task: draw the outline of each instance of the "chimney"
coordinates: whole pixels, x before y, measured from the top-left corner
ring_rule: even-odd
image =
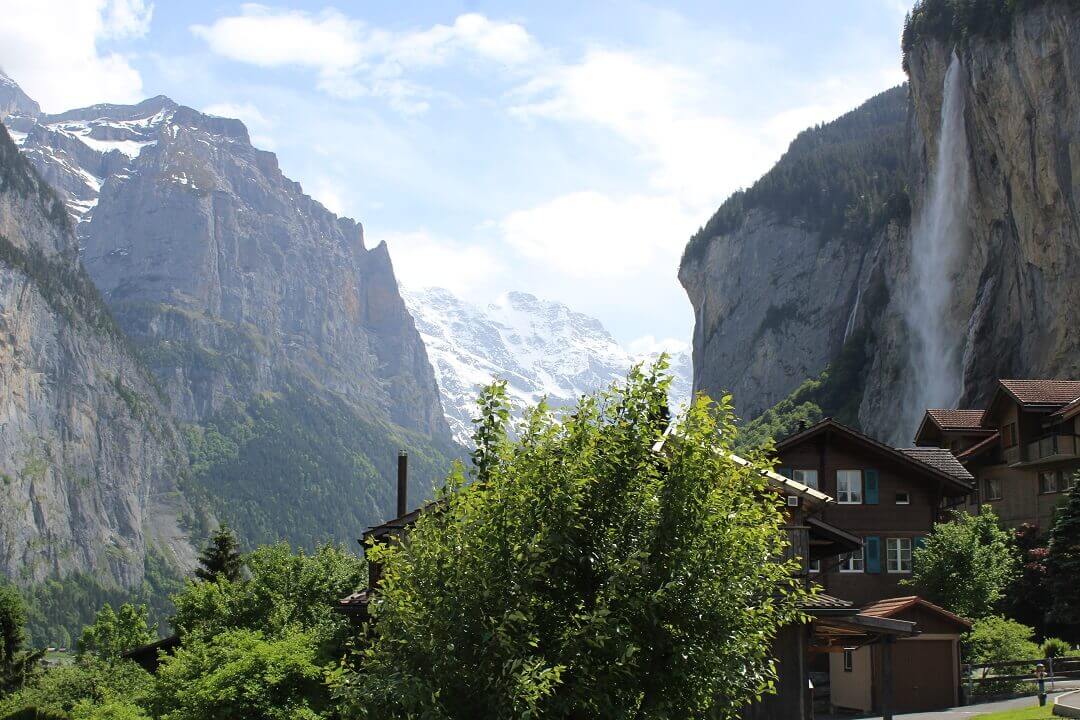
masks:
[[[397,517],[403,517],[407,512],[408,457],[407,450],[400,450],[398,457],[397,503]]]

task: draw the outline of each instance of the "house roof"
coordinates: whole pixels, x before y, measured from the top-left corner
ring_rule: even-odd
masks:
[[[884,618],[890,618],[912,607],[920,607],[941,616],[946,619],[970,629],[971,622],[953,613],[918,596],[901,597],[881,600],[860,609],[860,615]]]
[[[974,483],[974,478],[970,473],[957,459],[951,451],[942,448],[922,447],[915,447],[911,448],[899,448],[900,452],[936,468],[968,483]]]
[[[1051,417],[1055,419],[1066,419],[1080,414],[1080,397],[1077,398],[1065,406],[1051,414]]]
[[[776,445],[777,452],[782,452],[786,449],[820,434],[834,431],[850,440],[912,469],[944,482],[953,488],[964,493],[970,492],[973,486],[973,477],[961,466],[957,465],[963,473],[957,472],[955,467],[950,466],[946,468],[944,458],[934,455],[936,461],[932,464],[923,459],[887,445],[830,418],[825,418],[809,428],[793,434],[779,441]],[[942,449],[935,449],[946,453],[950,452]]]
[[[845,610],[853,607],[853,602],[822,593],[819,593],[799,603],[800,607],[806,610],[821,610],[825,609],[832,610]]]
[[[956,457],[958,461],[963,462],[967,461],[977,456],[993,447],[1000,440],[1000,431],[995,431],[994,433],[972,446],[959,453]]]
[[[1044,379],[1003,379],[999,381],[1000,386],[1022,405],[1067,405],[1080,398],[1080,380]]]
[[[932,408],[926,411],[927,415],[941,430],[948,431],[964,430],[973,431],[981,431],[986,430],[982,426],[984,411],[980,409],[954,409]]]

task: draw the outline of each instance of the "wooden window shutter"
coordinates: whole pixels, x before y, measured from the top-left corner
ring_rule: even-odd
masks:
[[[881,572],[881,547],[880,538],[876,536],[869,536],[864,538],[865,573],[878,574]]]
[[[864,471],[864,504],[879,504],[879,472],[875,469],[868,469]]]

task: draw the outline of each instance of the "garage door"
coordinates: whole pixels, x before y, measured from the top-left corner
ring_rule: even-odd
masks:
[[[894,694],[895,709],[897,713],[935,710],[954,706],[954,691],[955,671],[952,640],[922,640],[903,640],[896,643],[893,648]]]

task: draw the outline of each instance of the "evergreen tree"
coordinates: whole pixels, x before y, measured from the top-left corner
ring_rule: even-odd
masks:
[[[1046,588],[1050,604],[1048,618],[1053,624],[1062,626],[1075,640],[1080,634],[1080,557],[1080,482],[1074,482],[1067,503],[1060,508],[1050,533],[1046,567]]]
[[[26,642],[25,626],[27,617],[24,601],[17,588],[6,584],[0,586],[0,697],[6,692],[21,686],[30,670],[36,665],[44,653],[25,650],[24,646]]]
[[[212,536],[207,546],[200,554],[198,560],[201,567],[197,568],[195,573],[198,578],[205,581],[212,581],[223,579],[232,582],[240,579],[243,560],[238,548],[237,538],[233,532],[228,526],[223,524]]]

